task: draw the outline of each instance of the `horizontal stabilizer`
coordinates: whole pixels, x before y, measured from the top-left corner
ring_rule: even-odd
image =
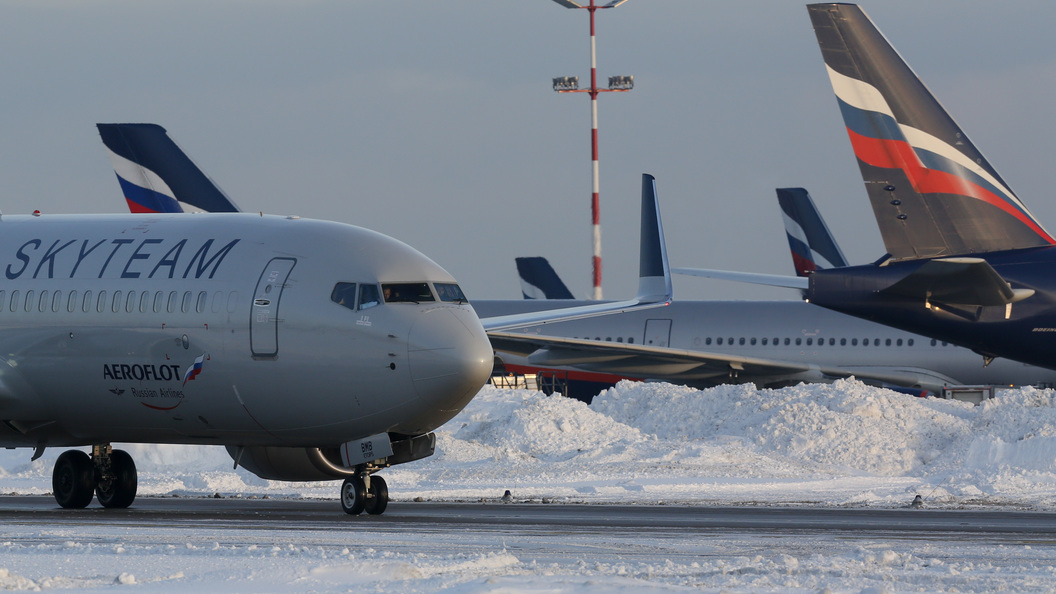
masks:
[[[805,290],[809,285],[809,279],[806,277],[777,275],[709,269],[685,268],[673,268],[672,272],[684,275],[733,281],[759,285],[791,288]]]
[[[1033,289],[1014,289],[983,259],[966,257],[937,259],[928,261],[904,278],[880,292],[885,294],[938,303],[965,306],[999,306],[1014,303],[1035,294]]]

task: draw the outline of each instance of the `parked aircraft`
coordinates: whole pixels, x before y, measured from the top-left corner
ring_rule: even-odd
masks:
[[[749,382],[768,387],[831,380],[852,375],[869,382],[896,388],[938,392],[944,387],[967,385],[1056,385],[1056,372],[1009,361],[999,361],[986,368],[972,352],[935,340],[820,309],[798,301],[675,301],[662,310],[628,313],[596,320],[567,321],[540,328],[488,333],[508,372],[538,375],[547,386],[566,387],[570,395],[586,399],[622,379],[661,380],[697,386]],[[482,316],[561,306],[562,302],[473,300],[474,306]],[[822,223],[803,236],[810,244],[835,243]],[[650,177],[643,182],[643,192],[655,192],[655,181]]]
[[[872,265],[818,271],[810,276],[809,299],[814,304],[902,329],[915,331],[972,349],[987,361],[1004,357],[1056,369],[1056,248],[1056,240],[1043,228],[857,5],[819,4],[808,7],[820,48],[888,254]]]
[[[574,297],[546,259],[542,257],[517,257],[515,262],[522,289],[522,295],[524,299],[573,299]]]

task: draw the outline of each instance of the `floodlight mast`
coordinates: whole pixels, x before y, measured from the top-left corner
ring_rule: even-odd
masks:
[[[571,0],[552,0],[565,7],[572,9],[584,9],[589,12],[590,18],[591,82],[589,89],[578,89],[578,77],[563,77],[553,79],[554,90],[563,93],[589,93],[591,100],[591,115],[592,119],[591,138],[592,164],[592,199],[591,203],[592,219],[593,251],[592,263],[593,273],[593,299],[602,300],[601,278],[602,274],[599,187],[597,97],[599,92],[626,92],[633,88],[633,76],[621,76],[609,77],[609,89],[601,89],[597,87],[596,67],[595,12],[599,9],[614,8],[627,0],[613,0],[607,4],[598,6],[592,0],[585,6]]]

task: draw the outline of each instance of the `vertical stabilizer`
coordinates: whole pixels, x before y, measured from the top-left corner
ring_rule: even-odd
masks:
[[[798,276],[804,277],[814,270],[847,266],[847,261],[816,207],[807,190],[803,188],[777,188],[776,191],[795,270]]]
[[[517,257],[515,260],[524,299],[573,299],[574,297],[545,257]]]
[[[239,208],[204,174],[170,138],[163,127],[153,124],[96,124],[110,158],[130,211],[142,213],[161,212],[183,212],[180,202],[209,212],[240,212]]]
[[[1056,244],[944,109],[858,6],[849,4],[818,4],[808,6],[815,32],[887,251],[896,259],[912,259],[1023,248]]]

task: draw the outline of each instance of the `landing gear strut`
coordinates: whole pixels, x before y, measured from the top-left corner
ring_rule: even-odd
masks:
[[[381,476],[372,476],[366,467],[359,467],[355,475],[345,479],[341,486],[340,497],[343,510],[349,515],[358,515],[364,511],[372,515],[381,515],[387,507],[389,496],[386,482]]]
[[[136,468],[131,456],[121,450],[113,450],[109,444],[93,445],[91,456],[83,452],[74,450],[67,451],[60,455],[56,462],[53,474],[53,492],[56,500],[61,507],[70,509],[83,508],[90,503],[94,494],[103,506],[109,508],[127,508],[135,499],[138,483]]]

